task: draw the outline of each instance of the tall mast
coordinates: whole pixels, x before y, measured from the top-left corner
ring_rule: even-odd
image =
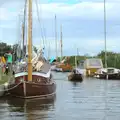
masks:
[[[56,14],[55,16],[55,39],[56,51],[56,60],[57,58],[57,21],[56,23],[57,19],[56,21]]]
[[[50,58],[50,54],[51,50],[50,45],[50,41],[48,44],[48,61]]]
[[[77,47],[77,56],[79,56],[79,49]]]
[[[107,68],[107,56],[106,43],[106,4],[105,6],[106,1],[104,0],[104,34],[105,46],[105,68]]]
[[[28,7],[28,80],[31,81],[32,79],[32,65],[31,61],[32,57],[32,0],[29,0]]]
[[[25,22],[26,10],[27,0],[25,0],[24,13],[24,17],[22,27],[22,32],[23,38],[22,36],[23,42],[23,48],[22,57],[23,59],[26,52],[24,48],[25,36]],[[27,44],[27,43],[26,42],[26,44]]]
[[[75,68],[77,68],[77,59],[78,51],[78,47],[77,49],[77,54],[75,54]],[[75,44],[75,46],[76,46],[76,45]]]
[[[62,46],[60,46],[61,50],[61,60],[62,62],[63,53],[62,49],[63,45],[62,40],[62,24],[61,27],[61,41],[60,39],[61,43],[60,45]]]
[[[75,54],[75,68],[77,68],[77,56]]]
[[[23,41],[22,48],[23,46],[22,51],[22,56],[21,56],[23,59],[24,55],[24,23],[22,23],[22,39]]]

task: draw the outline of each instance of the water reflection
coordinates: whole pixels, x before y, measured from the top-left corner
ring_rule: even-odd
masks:
[[[79,83],[77,82],[71,82],[74,88],[75,87],[79,85]]]
[[[52,110],[53,108],[54,110],[54,103],[56,99],[56,96],[53,97],[48,99],[28,99],[28,100],[17,98],[12,97],[6,98],[6,101],[8,105],[8,109],[10,114],[8,118],[12,117],[10,118],[14,119],[16,118],[17,120],[22,119],[29,120],[33,120],[40,119],[44,120],[44,118],[48,117],[47,114],[48,116],[47,112]],[[4,100],[5,102],[5,99]]]

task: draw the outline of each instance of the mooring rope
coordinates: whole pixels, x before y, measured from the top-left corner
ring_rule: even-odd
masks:
[[[15,88],[20,85],[23,81],[20,82],[20,83],[11,88],[7,89],[5,89],[5,84],[3,84],[4,90],[0,90],[0,92],[3,92],[11,90]]]

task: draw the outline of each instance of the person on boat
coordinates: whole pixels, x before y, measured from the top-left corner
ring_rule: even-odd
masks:
[[[73,73],[76,74],[77,73],[75,68],[74,70],[73,68]]]
[[[12,71],[12,55],[11,51],[7,54],[4,55],[7,56],[7,59],[8,71]]]
[[[77,69],[73,69],[73,73],[75,74],[79,74],[79,71]]]
[[[1,60],[1,65],[2,71],[4,74],[5,70],[5,66],[6,62],[4,57],[2,55]]]
[[[9,69],[8,70],[8,65],[6,65],[4,74],[8,75]]]

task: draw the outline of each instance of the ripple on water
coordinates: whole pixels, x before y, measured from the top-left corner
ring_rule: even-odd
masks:
[[[3,120],[32,120],[84,120],[119,120],[120,118],[120,113],[119,115],[120,109],[120,103],[119,105],[120,99],[120,81],[110,80],[100,80],[91,78],[87,79],[85,78],[83,82],[80,83],[76,82],[72,82],[68,81],[67,77],[68,73],[63,73],[65,74],[59,73],[53,73],[54,75],[54,79],[56,79],[57,87],[56,99],[45,102],[47,101],[34,100],[32,101],[27,101],[12,99],[1,99],[0,102],[0,119]]]

